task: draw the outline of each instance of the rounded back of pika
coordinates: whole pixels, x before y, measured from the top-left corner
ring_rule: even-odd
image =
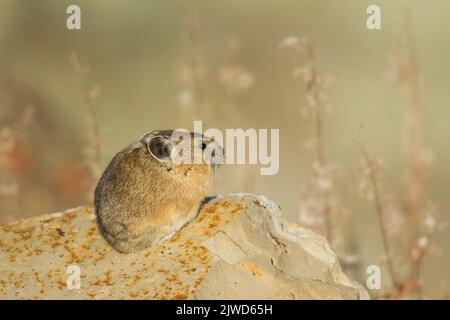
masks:
[[[169,142],[163,139],[153,146],[150,144],[156,136],[160,140],[159,131],[150,133],[117,154],[109,164],[99,182],[95,191],[95,208],[99,230],[106,240],[117,250],[124,253],[135,252],[170,238],[181,228],[196,216],[200,204],[211,188],[211,166],[205,163],[199,164],[185,164],[175,165],[165,157],[170,150],[161,145]]]

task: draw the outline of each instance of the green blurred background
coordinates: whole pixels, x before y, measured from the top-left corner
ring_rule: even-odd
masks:
[[[96,113],[101,139],[102,157],[98,168],[103,169],[114,154],[148,129],[192,127],[192,118],[182,99],[186,84],[182,69],[189,65],[192,52],[190,37],[191,18],[195,17],[195,54],[200,76],[202,118],[206,128],[280,128],[280,172],[274,176],[259,176],[259,167],[225,166],[217,181],[217,193],[254,192],[263,194],[280,204],[286,217],[299,222],[300,186],[310,172],[315,152],[303,146],[313,138],[313,120],[302,117],[301,110],[306,106],[303,80],[292,77],[293,69],[304,61],[300,55],[278,48],[283,39],[291,35],[308,37],[316,49],[318,69],[337,78],[326,92],[333,112],[325,118],[326,146],[329,159],[344,168],[337,192],[346,209],[344,234],[336,249],[343,256],[356,254],[361,267],[355,276],[363,282],[365,267],[379,263],[383,255],[374,204],[359,196],[359,150],[350,142],[358,135],[384,163],[383,182],[387,196],[400,191],[405,161],[401,132],[407,101],[388,61],[401,31],[401,1],[383,0],[295,1],[291,0],[201,1],[49,1],[1,0],[0,5],[0,126],[5,142],[11,134],[4,128],[19,128],[15,134],[17,147],[10,157],[15,165],[4,165],[0,172],[2,183],[0,223],[88,204],[93,177],[82,165],[90,155],[85,146],[89,143],[89,108],[77,79],[77,73],[69,61],[70,52],[75,52],[81,64],[90,67],[86,80],[89,87],[99,86],[101,90],[96,99]],[[449,0],[422,1],[409,1],[421,73],[427,142],[434,154],[431,178],[427,186],[428,195],[437,205],[441,221],[448,220],[450,176],[449,127],[450,41]],[[424,272],[426,295],[430,297],[444,297],[449,294],[450,234],[445,230],[436,236],[437,247],[426,257]],[[366,7],[371,4],[379,4],[382,11],[382,30],[370,31],[366,28]],[[77,3],[81,8],[82,30],[66,30],[66,6]],[[250,83],[237,93],[228,87],[227,70],[244,72]],[[348,252],[348,243],[352,243],[357,252]],[[341,217],[337,214],[335,223],[339,225]]]

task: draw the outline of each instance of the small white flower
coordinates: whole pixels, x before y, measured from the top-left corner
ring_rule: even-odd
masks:
[[[298,37],[292,36],[288,36],[280,43],[279,47],[282,48],[286,48],[294,46],[299,44],[299,40]]]
[[[191,90],[187,89],[186,89],[182,91],[179,96],[179,102],[182,108],[185,109],[189,108],[192,104],[193,100],[193,96]]]
[[[435,230],[437,224],[436,221],[435,217],[431,215],[426,215],[428,216],[424,219],[423,223],[424,229],[425,227],[426,232],[431,233]]]
[[[428,246],[429,242],[429,239],[427,237],[423,236],[424,237],[420,237],[417,241],[417,245],[422,249],[424,249]]]
[[[318,177],[317,182],[317,184],[320,190],[323,191],[329,191],[332,187],[332,183],[331,179],[324,177]]]

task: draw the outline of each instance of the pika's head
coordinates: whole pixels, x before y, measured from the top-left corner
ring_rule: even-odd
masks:
[[[213,176],[217,166],[223,163],[223,157],[224,151],[221,145],[214,140],[204,135],[196,133],[180,130],[154,130],[143,135],[139,140],[146,148],[150,156],[156,160],[170,172],[179,173],[186,175],[191,171],[199,173],[204,172]]]

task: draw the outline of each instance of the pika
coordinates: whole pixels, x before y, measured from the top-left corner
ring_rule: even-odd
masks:
[[[171,155],[176,143],[171,138],[174,130],[157,130],[145,134],[136,141],[118,153],[110,162],[96,186],[94,201],[98,230],[112,247],[122,253],[129,253],[136,252],[169,239],[180,229],[196,217],[200,205],[210,191],[216,163],[212,162],[203,162],[196,165],[194,161],[178,164],[173,161]],[[202,135],[197,139],[202,142],[194,144],[193,148],[202,148],[201,153],[214,141]],[[194,141],[197,134],[189,133]]]

